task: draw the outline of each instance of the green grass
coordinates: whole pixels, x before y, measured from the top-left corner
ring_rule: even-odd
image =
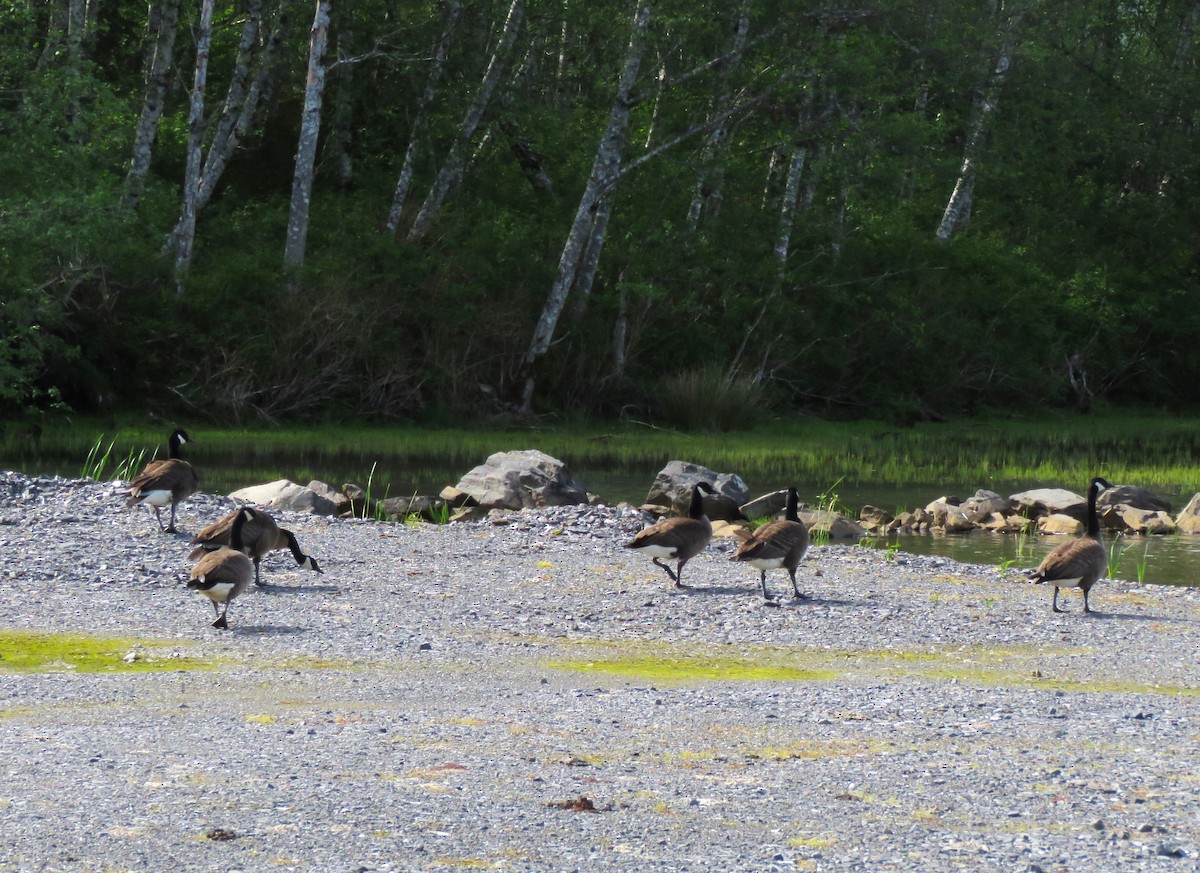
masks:
[[[1071,487],[1080,492],[1093,475],[1102,474],[1112,482],[1137,484],[1171,497],[1200,491],[1200,419],[1155,414],[1045,415],[1035,419],[990,418],[924,424],[904,429],[873,421],[829,422],[816,419],[766,423],[747,431],[687,433],[626,423],[494,429],[436,429],[416,427],[305,426],[271,429],[209,429],[187,423],[195,442],[188,446],[188,457],[203,458],[210,469],[231,458],[245,471],[263,470],[257,481],[280,474],[281,459],[286,459],[288,477],[302,482],[334,462],[359,469],[358,480],[364,481],[376,460],[393,468],[415,467],[431,460],[466,471],[495,451],[536,448],[580,466],[656,466],[676,458],[696,461],[719,471],[735,471],[753,483],[785,481],[841,483],[841,487],[929,485],[940,483],[1022,483]],[[36,446],[15,426],[0,437],[0,458],[13,465],[27,459],[70,457],[70,472],[78,471],[92,448],[119,458],[163,445],[169,425],[114,427],[77,420],[44,427]]]

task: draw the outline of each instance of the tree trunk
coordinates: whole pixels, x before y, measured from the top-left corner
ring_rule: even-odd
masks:
[[[344,191],[352,185],[353,169],[352,149],[353,145],[353,107],[354,63],[340,64],[335,70],[334,89],[334,104],[330,135],[327,140],[326,149],[331,155],[336,187]],[[337,37],[337,55],[344,57],[353,55],[354,42],[351,16],[343,14],[339,26],[335,29]]]
[[[325,59],[332,0],[317,0],[313,25],[311,30],[307,82],[297,147],[283,266],[289,271],[300,267],[304,262],[316,158],[327,69]]]
[[[136,210],[143,193],[152,158],[158,125],[163,113],[165,97],[172,70],[174,45],[179,13],[179,0],[166,0],[149,8],[146,62],[146,92],[138,125],[135,134],[130,167],[126,178],[122,206]]]
[[[465,157],[471,141],[485,113],[500,80],[523,21],[524,0],[512,0],[500,40],[491,57],[479,91],[469,107],[450,151],[414,221],[406,238],[411,242],[421,239],[433,224],[450,189],[459,182],[465,166]]]
[[[178,225],[180,232],[174,239],[174,277],[176,294],[183,295],[192,259],[197,211],[196,200],[201,169],[201,150],[204,131],[204,106],[209,54],[211,43],[214,0],[203,0],[196,32],[196,59],[189,115],[189,132],[187,144],[185,172],[182,189],[182,208]]]
[[[696,228],[704,216],[714,220],[719,213],[722,197],[725,146],[728,139],[728,124],[718,124],[711,131],[702,150],[696,184],[687,216],[687,223],[690,228]],[[743,2],[740,7],[733,39],[733,46],[727,63],[722,67],[720,83],[716,104],[717,112],[729,104],[733,74],[740,65],[749,29],[749,15]]]
[[[647,0],[637,0],[624,66],[606,128],[597,149],[592,169],[562,251],[557,274],[532,335],[531,342],[521,364],[523,382],[520,407],[526,413],[530,412],[535,388],[534,367],[549,348],[569,292],[574,285],[585,247],[592,237],[594,213],[601,207],[600,201],[619,175],[623,149],[627,135],[631,110],[636,102],[634,89],[640,69],[651,11]]]
[[[415,119],[413,123],[389,213],[385,225],[387,232],[393,235],[397,234],[412,182],[416,155],[423,144],[422,139],[427,125],[429,108],[433,101],[454,30],[457,24],[461,10],[461,3],[456,0],[451,0],[446,7],[443,28],[434,50],[433,59],[423,92],[417,106]]]
[[[973,109],[971,121],[964,148],[958,177],[935,234],[937,240],[945,242],[965,226],[969,217],[973,200],[973,191],[977,168],[978,153],[986,131],[987,121],[995,109],[1010,66],[1013,34],[1020,17],[1019,13],[1011,17],[1007,22],[1002,36],[1001,45],[992,68],[991,75]]]
[[[290,21],[284,10],[287,0],[282,1],[272,29],[261,41],[259,36],[264,33],[261,0],[250,0],[234,72],[221,117],[206,156],[198,194],[198,208],[203,209],[210,200],[225,169],[250,127],[255,113],[267,91],[267,82],[272,73],[277,54],[289,28]],[[252,55],[255,45],[260,40],[263,46],[253,78],[249,78],[253,68]]]

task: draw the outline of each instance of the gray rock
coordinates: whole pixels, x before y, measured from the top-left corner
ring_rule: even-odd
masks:
[[[647,495],[645,503],[667,507],[671,514],[682,515],[688,511],[692,493],[696,484],[706,482],[715,488],[716,493],[703,497],[705,510],[710,519],[732,521],[742,519],[740,507],[749,501],[749,490],[745,482],[736,474],[718,473],[701,465],[682,461],[670,461],[657,475]]]
[[[1147,489],[1136,486],[1119,485],[1103,491],[1099,494],[1097,501],[1098,508],[1102,508],[1124,504],[1137,509],[1170,514],[1171,510],[1170,503]]]
[[[1021,492],[1010,497],[1013,511],[1024,516],[1034,518],[1047,515],[1065,514],[1081,520],[1086,516],[1087,506],[1085,498],[1069,490],[1048,488]]]
[[[1200,532],[1200,493],[1196,493],[1190,500],[1175,520],[1178,531],[1182,533],[1195,534]]]
[[[490,456],[485,463],[469,471],[454,488],[471,497],[484,509],[518,509],[588,503],[587,491],[574,479],[563,462],[536,449],[496,453]]]
[[[334,502],[309,489],[289,480],[284,479],[261,485],[244,488],[229,494],[232,499],[270,508],[309,513],[322,516],[332,516],[338,513]]]

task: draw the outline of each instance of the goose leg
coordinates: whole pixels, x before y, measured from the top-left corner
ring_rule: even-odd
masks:
[[[770,601],[773,599],[768,592],[765,580],[766,576],[766,570],[760,570],[760,583],[762,591],[762,594],[765,600]]]
[[[260,577],[260,568],[261,558],[255,558],[253,562],[255,570],[255,583],[257,587],[262,585]]]
[[[153,506],[154,511],[156,516],[156,520],[161,532],[166,530],[163,526],[161,520],[160,508],[156,506]]]
[[[666,571],[671,580],[677,584],[679,584],[678,577],[674,571],[668,566],[660,562],[660,560],[656,557],[652,558],[652,562],[661,568]]]
[[[800,591],[797,584],[794,570],[790,570],[789,573],[793,587],[795,599],[802,600],[808,599],[807,596]]]
[[[1054,586],[1054,592],[1052,602],[1052,610],[1058,614],[1064,611],[1058,607],[1057,603],[1057,599],[1059,591],[1058,587]]]
[[[221,613],[220,617],[215,621],[213,622],[212,626],[216,628],[228,628],[226,615],[228,608],[228,601],[226,601],[224,609]]]
[[[172,500],[171,507],[171,512],[169,525],[165,530],[165,532],[176,533],[175,523],[176,503]]]
[[[1083,612],[1085,613],[1089,613],[1091,612],[1088,599],[1089,595],[1090,589],[1084,589],[1083,592],[1084,599]]]
[[[682,582],[682,570],[687,561],[685,560],[678,563],[674,577],[675,581],[675,586],[681,588],[685,588],[689,587]]]

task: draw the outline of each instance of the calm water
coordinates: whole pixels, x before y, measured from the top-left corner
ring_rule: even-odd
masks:
[[[315,478],[337,487],[349,481],[370,488],[375,496],[436,494],[446,485],[455,483],[483,458],[439,459],[399,456],[382,460],[350,453],[298,453],[284,460],[274,451],[269,455],[216,458],[197,454],[193,459],[200,469],[205,492],[228,493],[244,486],[285,478],[305,484]],[[941,556],[968,562],[1034,568],[1048,551],[1063,541],[1059,538],[1022,538],[978,531],[960,535],[914,535],[875,539],[867,543],[882,549],[896,544],[903,552]],[[1118,537],[1111,552],[1117,577],[1151,583],[1200,586],[1200,536]],[[751,471],[740,472],[754,495],[796,484],[805,503],[816,504],[825,490],[836,491],[838,505],[853,516],[866,503],[895,512],[922,506],[943,495],[971,496],[979,485],[911,485],[898,488],[777,480],[779,472],[757,480]],[[607,502],[642,503],[660,466],[579,466],[566,459],[576,479]],[[82,464],[78,457],[31,456],[0,459],[0,469],[16,469],[32,474],[79,475]],[[1060,483],[991,483],[982,485],[1001,494]],[[1176,510],[1192,496],[1169,496]]]

